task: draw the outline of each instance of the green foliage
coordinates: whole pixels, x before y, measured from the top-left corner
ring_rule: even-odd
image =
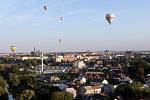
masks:
[[[5,69],[3,65],[1,63],[0,65],[0,71],[3,71]]]
[[[13,64],[15,65],[12,65],[11,69],[12,73],[14,73],[18,74],[20,71],[19,70],[19,66],[17,64]]]
[[[76,80],[75,83],[76,86],[79,86],[80,84],[80,80]]]
[[[70,94],[66,92],[54,92],[52,95],[51,100],[73,100],[73,96]]]
[[[8,94],[3,94],[1,95],[0,96],[0,100],[8,100]]]
[[[24,90],[21,94],[18,100],[35,100],[35,94],[34,90]]]
[[[150,88],[146,87],[145,89],[144,87],[144,95],[145,97],[149,97],[150,95]]]
[[[24,63],[26,67],[30,67],[32,64],[30,60],[25,60]]]
[[[146,96],[150,94],[150,90],[148,89],[143,88],[143,84],[142,84],[138,82],[134,83],[128,84],[124,84],[119,86],[115,89],[115,93],[116,95],[120,95],[124,97],[124,98],[128,98],[127,97],[131,99],[132,98],[139,99],[140,98],[144,98]]]
[[[137,73],[139,75],[144,76],[144,68],[143,67],[139,67]]]
[[[19,98],[21,93],[23,92],[21,91],[33,89],[32,87],[33,87],[32,83],[33,85],[33,77],[31,76],[19,76],[15,74],[12,74],[9,81],[10,81],[10,91],[13,95],[14,98]]]
[[[73,100],[73,95],[67,92],[64,92],[64,100]]]
[[[136,77],[136,81],[140,82],[144,84],[145,82],[145,77],[141,75],[137,75]]]
[[[12,86],[18,86],[20,82],[20,79],[18,75],[16,74],[11,74],[11,76],[9,82],[10,82],[14,85]]]
[[[51,100],[64,100],[64,93],[60,92],[54,92],[52,95]]]
[[[7,82],[1,75],[0,77],[0,95],[5,94],[7,94]]]
[[[36,99],[39,100],[50,100],[51,96],[54,92],[59,91],[59,88],[57,87],[52,87],[48,85],[50,84],[46,84],[39,82],[35,82],[33,88],[35,90],[36,94]]]
[[[143,59],[135,59],[137,60],[132,60],[130,63],[130,67],[128,67],[128,73],[130,76],[131,77],[138,81],[143,83],[144,81],[144,75],[145,77],[148,73],[149,75],[150,69],[150,63]]]
[[[148,63],[147,62],[141,59],[134,59],[136,60],[132,60],[130,63],[130,65],[140,66],[138,65],[143,66],[144,66]]]
[[[3,60],[0,59],[0,64],[3,64]]]

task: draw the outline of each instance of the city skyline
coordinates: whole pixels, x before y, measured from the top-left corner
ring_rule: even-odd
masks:
[[[62,51],[75,51],[98,50],[150,50],[150,47],[148,46],[150,34],[149,25],[150,27],[150,19],[149,21],[150,14],[148,12],[150,1],[146,0],[141,1],[137,0],[130,1],[130,0],[123,1],[119,0],[116,1],[102,0],[57,0],[6,0],[0,3],[0,29],[1,39],[0,43],[1,49],[0,47],[0,52],[10,52],[10,46],[14,44],[17,48],[17,52],[30,52],[35,45],[37,50],[41,50],[45,52]],[[116,17],[114,21],[111,26],[106,22],[105,15],[108,13],[114,13]],[[47,5],[47,11],[44,11],[43,6]],[[63,17],[63,20],[60,20],[60,17]],[[61,39],[61,43],[59,43],[59,39]]]

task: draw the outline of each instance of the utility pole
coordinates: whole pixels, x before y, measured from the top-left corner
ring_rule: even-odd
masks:
[[[41,58],[42,63],[41,66],[42,66],[41,73],[43,72],[43,53],[42,51]]]

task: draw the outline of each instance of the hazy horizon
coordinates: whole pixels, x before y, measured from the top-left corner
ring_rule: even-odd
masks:
[[[150,28],[149,30],[150,22],[150,12],[149,14],[150,5],[149,7],[150,1],[148,0],[124,0],[126,1],[118,0],[114,1],[106,0],[6,0],[0,3],[0,32],[1,36],[0,43],[0,53],[10,52],[10,46],[14,44],[17,48],[17,52],[28,52],[33,51],[34,45],[37,50],[41,50],[45,52],[76,51],[84,51],[88,50],[93,51],[103,50],[122,51],[133,50],[137,51],[146,50],[150,50],[149,44],[150,42]],[[116,16],[116,20],[113,21],[112,25],[109,25],[105,19],[105,15],[108,13],[112,13]],[[47,11],[43,11],[43,5],[47,5],[48,7]],[[58,17],[63,17],[62,22]],[[61,43],[59,43],[59,39],[62,39]]]

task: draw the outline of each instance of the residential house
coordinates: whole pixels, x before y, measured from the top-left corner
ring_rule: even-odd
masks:
[[[105,79],[101,82],[103,85],[108,84],[108,81]]]
[[[63,60],[63,61],[68,62],[66,61],[71,62],[77,60],[77,59],[76,55],[72,54],[65,54]]]
[[[82,76],[80,76],[76,79],[80,82],[80,84],[86,83],[86,78]]]
[[[95,86],[99,85],[100,87],[101,83],[100,84],[101,80],[102,79],[92,79],[94,80],[90,80],[90,85]]]
[[[114,89],[113,86],[114,85],[106,84],[103,86],[102,87],[102,92],[106,93],[107,94],[112,94]]]
[[[77,94],[76,95],[77,91],[73,88],[66,88],[66,90],[64,91],[68,92],[73,95],[74,99],[75,98]]]
[[[67,90],[65,89],[69,87],[69,86],[65,84],[59,84],[59,89],[62,90]]]
[[[127,77],[125,77],[122,81],[121,83],[132,83],[133,81],[131,78]]]
[[[101,87],[99,86],[84,86],[80,88],[80,93],[84,95],[98,94],[101,93]]]

